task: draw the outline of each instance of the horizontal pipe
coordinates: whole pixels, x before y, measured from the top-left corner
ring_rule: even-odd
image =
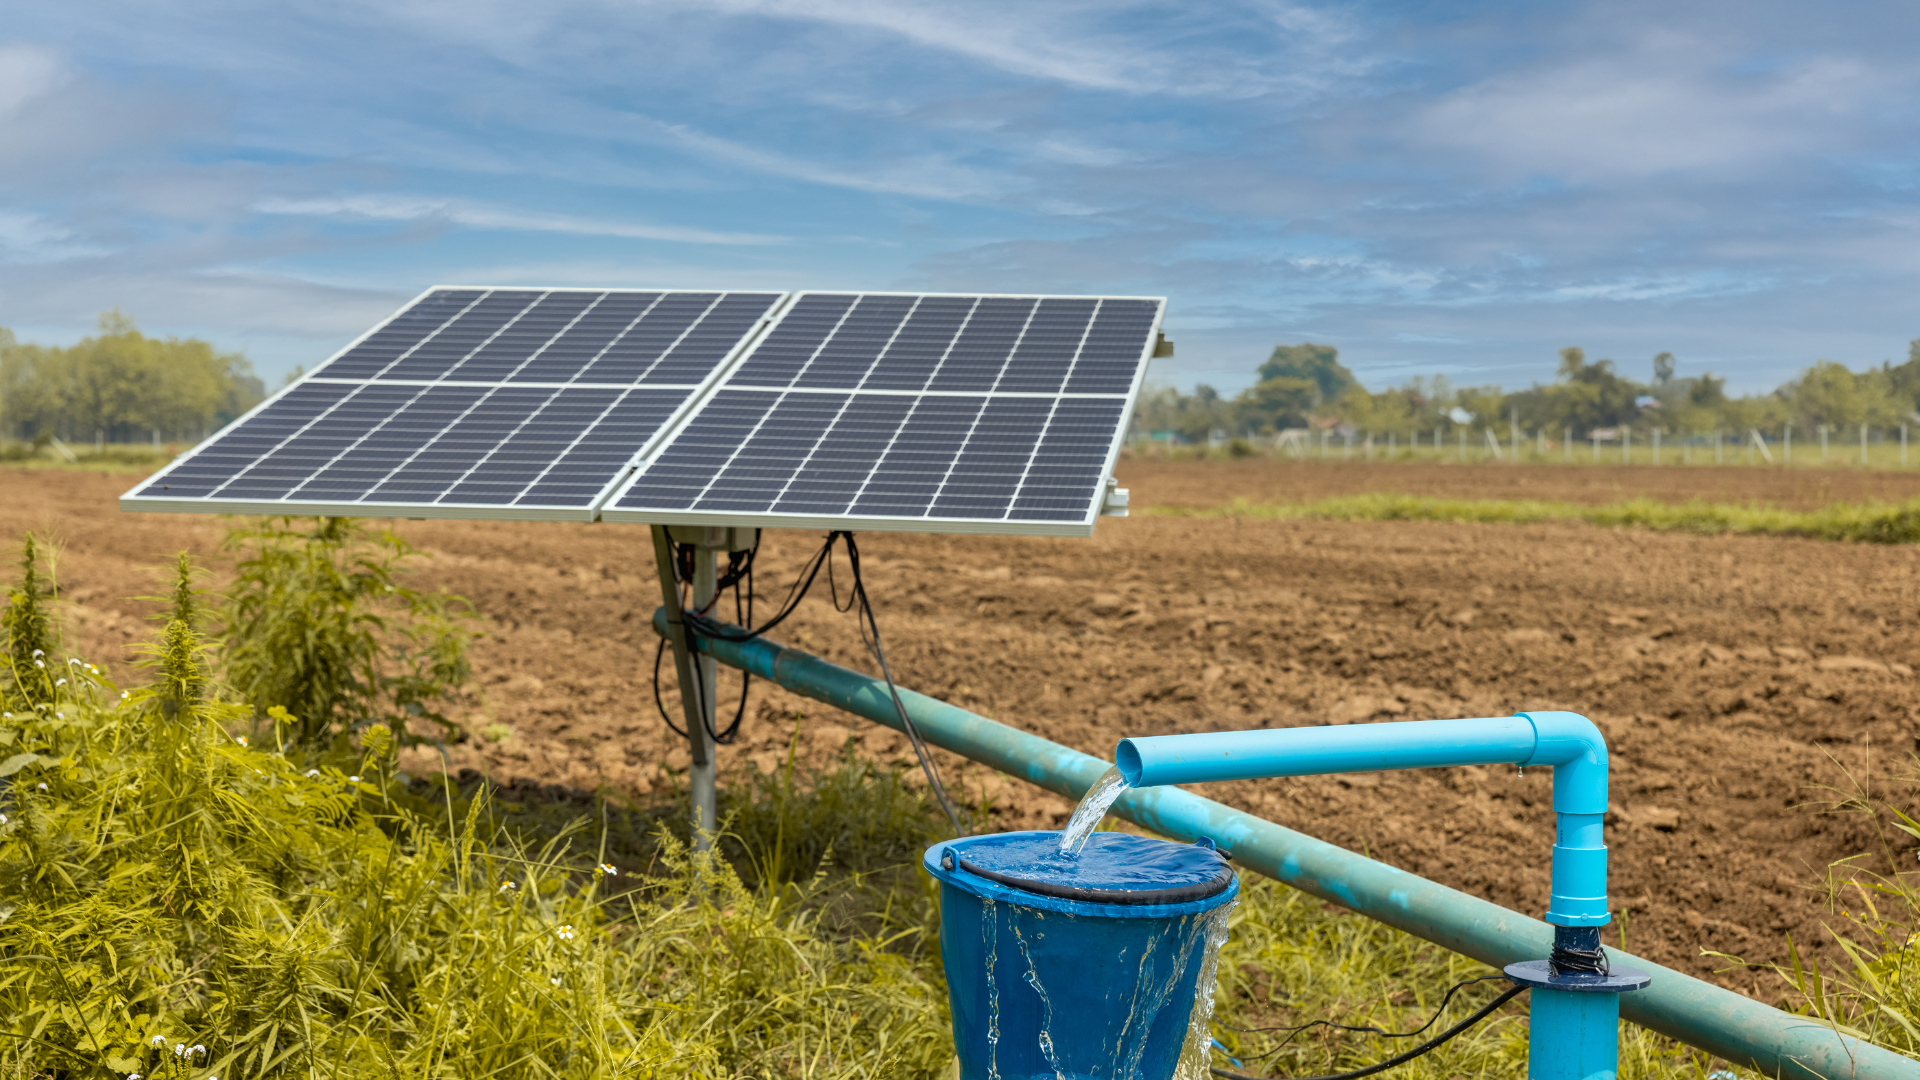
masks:
[[[1121,739],[1115,749],[1115,763],[1130,786],[1137,788],[1170,784],[1469,765],[1516,764],[1533,756],[1537,737],[1532,723],[1522,716],[1410,721],[1320,727],[1276,728]]]
[[[1552,802],[1557,814],[1556,840],[1551,853],[1551,891],[1546,921],[1564,926],[1600,926],[1608,923],[1606,854],[1600,824],[1608,803],[1607,753],[1603,736],[1587,718],[1570,712],[1536,712],[1503,717],[1424,720],[1312,727],[1272,728],[1121,739],[1115,747],[1115,765],[1134,788],[1218,781],[1490,764],[1552,765]]]
[[[1208,837],[1243,866],[1499,969],[1512,962],[1546,958],[1553,938],[1550,925],[1177,788],[1130,790],[1113,806],[1114,814],[1166,836],[1189,842]],[[1608,949],[1613,959],[1650,973],[1653,985],[1620,998],[1623,1018],[1763,1074],[1796,1080],[1920,1080],[1918,1062],[1628,953]],[[1102,760],[904,688],[899,691],[909,717],[927,742],[1076,800],[1110,767]],[[726,665],[755,674],[794,692],[897,730],[899,722],[883,681],[762,639],[735,641],[699,635],[694,645]],[[655,631],[666,634],[664,612],[655,612]]]

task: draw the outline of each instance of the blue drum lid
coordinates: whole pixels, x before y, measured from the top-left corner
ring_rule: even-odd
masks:
[[[1172,905],[1213,897],[1230,887],[1235,876],[1224,858],[1208,844],[1187,845],[1120,832],[1094,833],[1076,858],[1058,852],[1059,833],[1045,832],[982,836],[957,841],[948,846],[960,869],[999,884],[1050,897],[1096,903],[1128,905]]]

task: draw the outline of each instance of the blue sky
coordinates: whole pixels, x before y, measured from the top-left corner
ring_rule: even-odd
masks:
[[[1891,2],[1315,4],[812,0],[498,2],[430,0],[29,4],[13,0],[0,24],[0,323],[32,341],[71,342],[117,305],[150,332],[198,335],[246,352],[269,377],[321,358],[433,283],[1164,293],[1178,356],[1155,367],[1162,382],[1243,387],[1274,342],[1327,341],[1375,388],[1428,372],[1512,387],[1551,378],[1557,348],[1575,343],[1643,378],[1661,349],[1744,390],[1766,390],[1818,357],[1860,367],[1903,357],[1920,324],[1920,4]]]

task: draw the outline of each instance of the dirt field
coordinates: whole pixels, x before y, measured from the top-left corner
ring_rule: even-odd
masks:
[[[1872,749],[1876,774],[1920,745],[1920,714],[1913,706],[1920,551],[1778,539],[1661,535],[1569,524],[1520,526],[1219,520],[1144,516],[1103,522],[1092,541],[866,535],[869,582],[902,683],[1105,757],[1120,735],[1568,708],[1595,718],[1613,749],[1613,895],[1631,915],[1630,949],[1705,976],[1720,966],[1702,948],[1770,960],[1784,957],[1783,931],[1831,956],[1811,887],[1826,862],[1870,847],[1859,823],[1806,809]],[[412,522],[399,527],[433,557],[423,577],[470,597],[487,619],[467,721],[510,726],[511,737],[457,747],[459,760],[495,773],[630,794],[659,790],[687,756],[652,711],[650,613],[658,602],[644,530],[614,525]],[[1551,829],[1547,771],[1466,770],[1214,785],[1205,794],[1525,912],[1544,908]],[[1814,505],[1864,494],[1900,499],[1920,489],[1910,477],[1724,470],[1332,465],[1248,461],[1216,464],[1126,463],[1136,505],[1288,500],[1368,489],[1604,501],[1641,494]],[[118,513],[113,501],[133,476],[19,471],[1,473],[0,533],[50,529],[66,545],[60,572],[80,651],[119,664],[152,605],[124,598],[156,592],[150,569],[181,548],[211,557],[222,534],[218,519]],[[724,768],[773,768],[800,712],[804,752],[821,758],[853,735],[876,757],[911,760],[901,738],[811,703],[756,687],[755,707]],[[948,759],[970,797],[992,796],[998,827],[1045,827],[1064,820],[1067,802]],[[777,637],[862,668],[853,624],[817,597]],[[777,597],[818,536],[777,532],[762,551],[761,588]],[[1744,972],[1713,977],[1771,999],[1775,984]]]

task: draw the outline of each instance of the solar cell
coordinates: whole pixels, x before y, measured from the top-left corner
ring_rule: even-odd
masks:
[[[738,364],[602,507],[604,521],[1090,535],[1141,377],[1155,345],[1164,301],[1154,298],[800,293]]]
[[[122,507],[133,510],[592,519],[596,507],[644,448],[709,387],[786,294],[623,290],[438,288],[429,291],[305,377],[122,497]]]

